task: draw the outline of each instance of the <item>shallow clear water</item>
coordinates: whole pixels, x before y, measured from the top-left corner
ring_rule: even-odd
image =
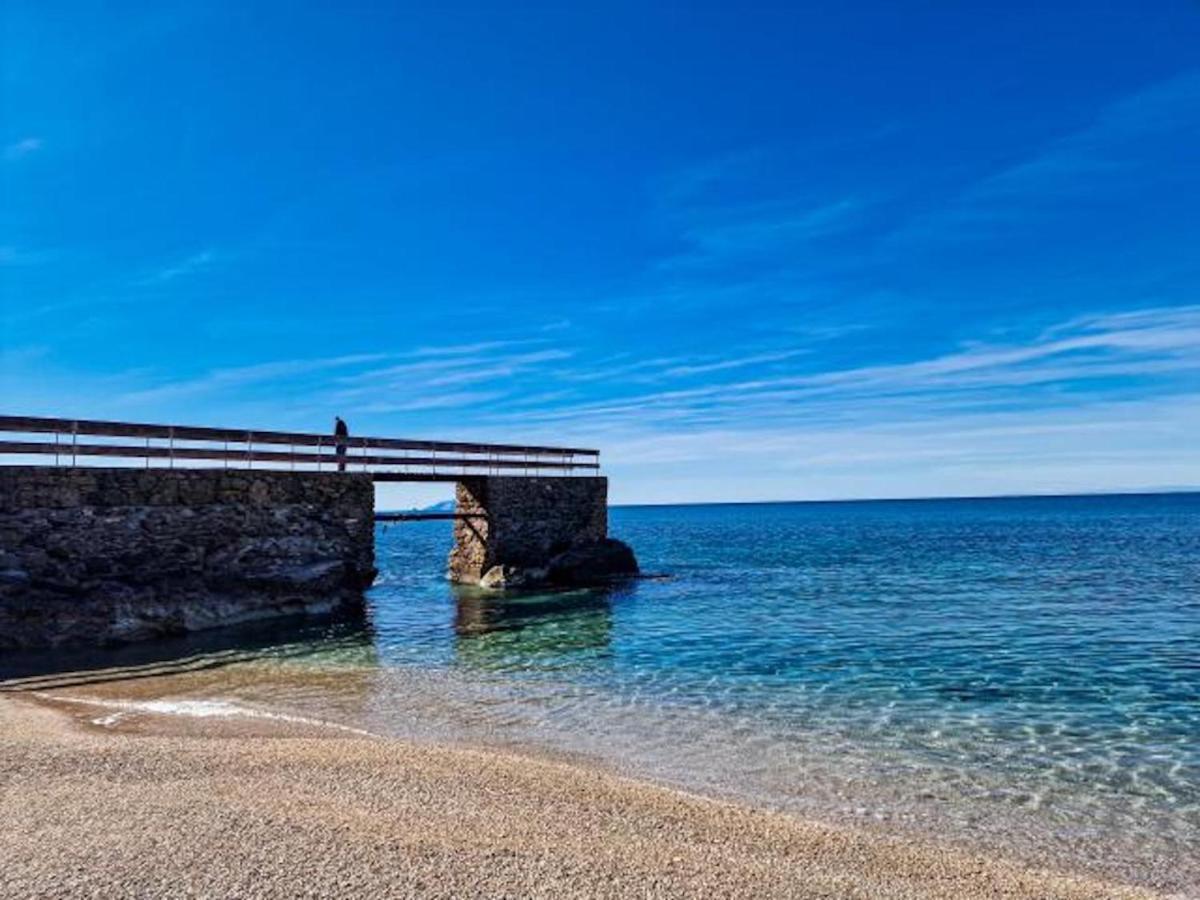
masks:
[[[189,666],[244,659],[173,689],[180,695],[225,697],[315,715],[370,730],[421,737],[457,737],[586,754],[626,771],[804,813],[872,822],[884,820],[956,839],[1001,844],[1034,859],[1071,858],[1090,868],[1177,887],[1200,884],[1200,494],[1160,496],[625,508],[613,509],[611,532],[636,547],[645,570],[670,575],[610,590],[515,597],[452,589],[442,577],[451,532],[445,523],[411,523],[379,531],[380,581],[371,592],[368,623],[312,626],[303,634],[267,629],[238,649],[191,643]],[[130,649],[91,664],[129,665],[147,650]]]

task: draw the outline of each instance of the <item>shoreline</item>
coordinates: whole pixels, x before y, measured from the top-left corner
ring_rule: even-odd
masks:
[[[0,814],[4,819],[0,892],[7,896],[84,896],[98,892],[168,896],[201,895],[562,896],[932,897],[1146,898],[1170,895],[1090,877],[1038,869],[1004,858],[902,835],[811,821],[642,781],[575,760],[563,761],[506,750],[479,749],[353,734],[304,720],[139,715],[131,728],[88,724],[96,718],[60,699],[11,693],[0,697]]]

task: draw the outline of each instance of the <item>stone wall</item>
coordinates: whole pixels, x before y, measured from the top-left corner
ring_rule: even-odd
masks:
[[[484,476],[464,479],[457,484],[457,513],[479,516],[455,521],[455,545],[450,555],[449,574],[453,581],[476,584],[494,566],[526,568],[543,567],[553,557],[571,548],[603,541],[607,535],[607,479],[603,477],[548,477]]]
[[[374,494],[370,475],[337,473],[109,468],[0,467],[0,649],[128,641],[287,614],[323,612],[361,603],[361,593],[374,579]]]

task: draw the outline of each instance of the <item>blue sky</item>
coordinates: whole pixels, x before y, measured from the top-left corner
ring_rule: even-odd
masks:
[[[9,1],[4,12],[0,238],[2,407],[14,413],[323,430],[339,412],[355,432],[443,438],[566,442],[602,448],[616,501],[645,502],[975,494],[1149,488],[1200,484],[1200,4],[1042,4],[610,5],[578,8],[372,4],[67,3]]]

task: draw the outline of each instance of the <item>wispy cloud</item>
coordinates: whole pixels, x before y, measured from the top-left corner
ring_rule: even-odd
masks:
[[[686,377],[752,366],[785,361],[811,352],[805,348],[721,359],[708,362],[672,366],[663,370],[662,374],[667,377]]]
[[[399,391],[408,394],[426,389],[490,381],[502,381],[545,364],[568,358],[571,352],[560,349],[529,351],[515,349],[532,343],[524,340],[510,340],[435,347],[423,347],[393,355],[388,360],[388,365],[372,367],[340,376],[329,395],[340,402],[351,402]]]
[[[763,257],[799,248],[808,242],[852,228],[865,204],[856,198],[839,198],[815,206],[762,204],[692,214],[693,221],[683,228],[679,239],[689,247],[685,252],[671,256],[660,263],[660,268],[695,267]]]
[[[655,381],[667,367],[686,363],[690,358],[685,356],[637,358],[628,352],[590,360],[587,366],[579,366],[559,372],[559,377],[562,381],[583,383],[592,382],[604,382],[620,384],[645,383]]]
[[[48,354],[48,349],[44,346],[39,345],[35,346],[17,347],[0,346],[0,371],[15,370],[37,362],[45,358]]]
[[[493,362],[485,359],[459,371],[433,377],[427,382],[431,386],[438,387],[509,379],[521,373],[532,370],[545,363],[562,361],[572,358],[573,352],[561,349],[549,349],[543,351],[511,355]]]
[[[1125,199],[1178,179],[1195,180],[1198,170],[1197,161],[1180,148],[1194,146],[1200,137],[1200,71],[1190,71],[1113,100],[1084,127],[1050,141],[1028,155],[969,184],[947,202],[918,215],[890,235],[888,243],[909,245],[914,242],[971,240],[995,235],[1000,229],[1028,227],[1030,219],[1085,203],[1092,210],[1106,198],[1121,198],[1121,211],[1128,209]]]
[[[437,394],[423,394],[408,400],[396,401],[378,401],[366,403],[356,407],[355,412],[366,414],[385,414],[419,412],[464,408],[488,403],[504,396],[502,391],[460,391]]]
[[[13,162],[23,159],[42,149],[44,145],[43,139],[38,137],[27,137],[11,143],[4,147],[3,156],[6,161]]]
[[[54,260],[57,254],[51,251],[22,249],[12,245],[0,245],[0,266],[27,266],[40,265]]]
[[[670,206],[691,204],[702,200],[711,194],[716,187],[732,179],[741,179],[746,171],[762,163],[763,150],[755,148],[747,149],[689,165],[667,173],[660,177],[656,186],[661,201]]]
[[[751,432],[736,428],[711,428],[681,432],[610,436],[604,440],[604,458],[620,500],[665,501],[679,495],[715,500],[751,499],[889,497],[1086,491],[1098,488],[1149,489],[1183,485],[1200,486],[1200,462],[1187,439],[1200,425],[1200,392],[1169,397],[1080,403],[1071,407],[967,413],[883,422],[815,422],[803,427],[769,425]],[[625,484],[637,479],[641,489],[632,494]]]
[[[611,397],[555,409],[510,414],[515,418],[562,422],[580,418],[635,427],[658,422],[678,428],[744,423],[748,421],[811,422],[814,416],[841,418],[924,416],[950,409],[997,409],[1013,401],[1013,389],[1022,389],[1021,401],[1025,406],[1055,403],[1055,396],[1031,394],[1029,388],[1076,393],[1098,384],[1111,394],[1143,378],[1195,377],[1200,374],[1200,305],[1078,317],[1048,329],[1023,344],[974,343],[940,355],[903,362],[728,381],[695,387]]]
[[[181,278],[196,274],[208,268],[216,261],[217,257],[214,251],[206,249],[153,271],[136,280],[135,284],[139,286],[152,286],[163,285]]]
[[[413,357],[451,357],[474,356],[491,352],[510,347],[533,343],[529,339],[510,340],[496,340],[463,344],[428,346],[419,347],[406,354]]]
[[[121,405],[145,405],[186,399],[202,395],[229,394],[251,386],[281,382],[300,376],[326,372],[377,361],[386,357],[382,354],[355,354],[330,357],[275,361],[244,366],[215,369],[195,378],[169,382],[151,388],[129,391],[115,399]]]
[[[428,346],[396,351],[281,360],[215,369],[193,377],[125,391],[111,401],[118,407],[160,407],[201,400],[211,404],[243,404],[254,398],[280,397],[295,398],[311,410],[333,410],[360,415],[380,415],[440,411],[486,404],[518,390],[527,375],[536,383],[547,375],[537,371],[572,358],[571,351],[560,349],[522,350],[529,341],[515,339],[467,344]]]
[[[987,178],[971,190],[970,197],[996,197],[1032,189],[1052,188],[1058,191],[1082,191],[1095,187],[1095,181],[1145,167],[1146,162],[1141,152],[1144,138],[1169,134],[1197,133],[1200,129],[1200,71],[1192,71],[1167,79],[1116,100],[1103,109],[1087,127],[1051,142],[1034,156]]]

